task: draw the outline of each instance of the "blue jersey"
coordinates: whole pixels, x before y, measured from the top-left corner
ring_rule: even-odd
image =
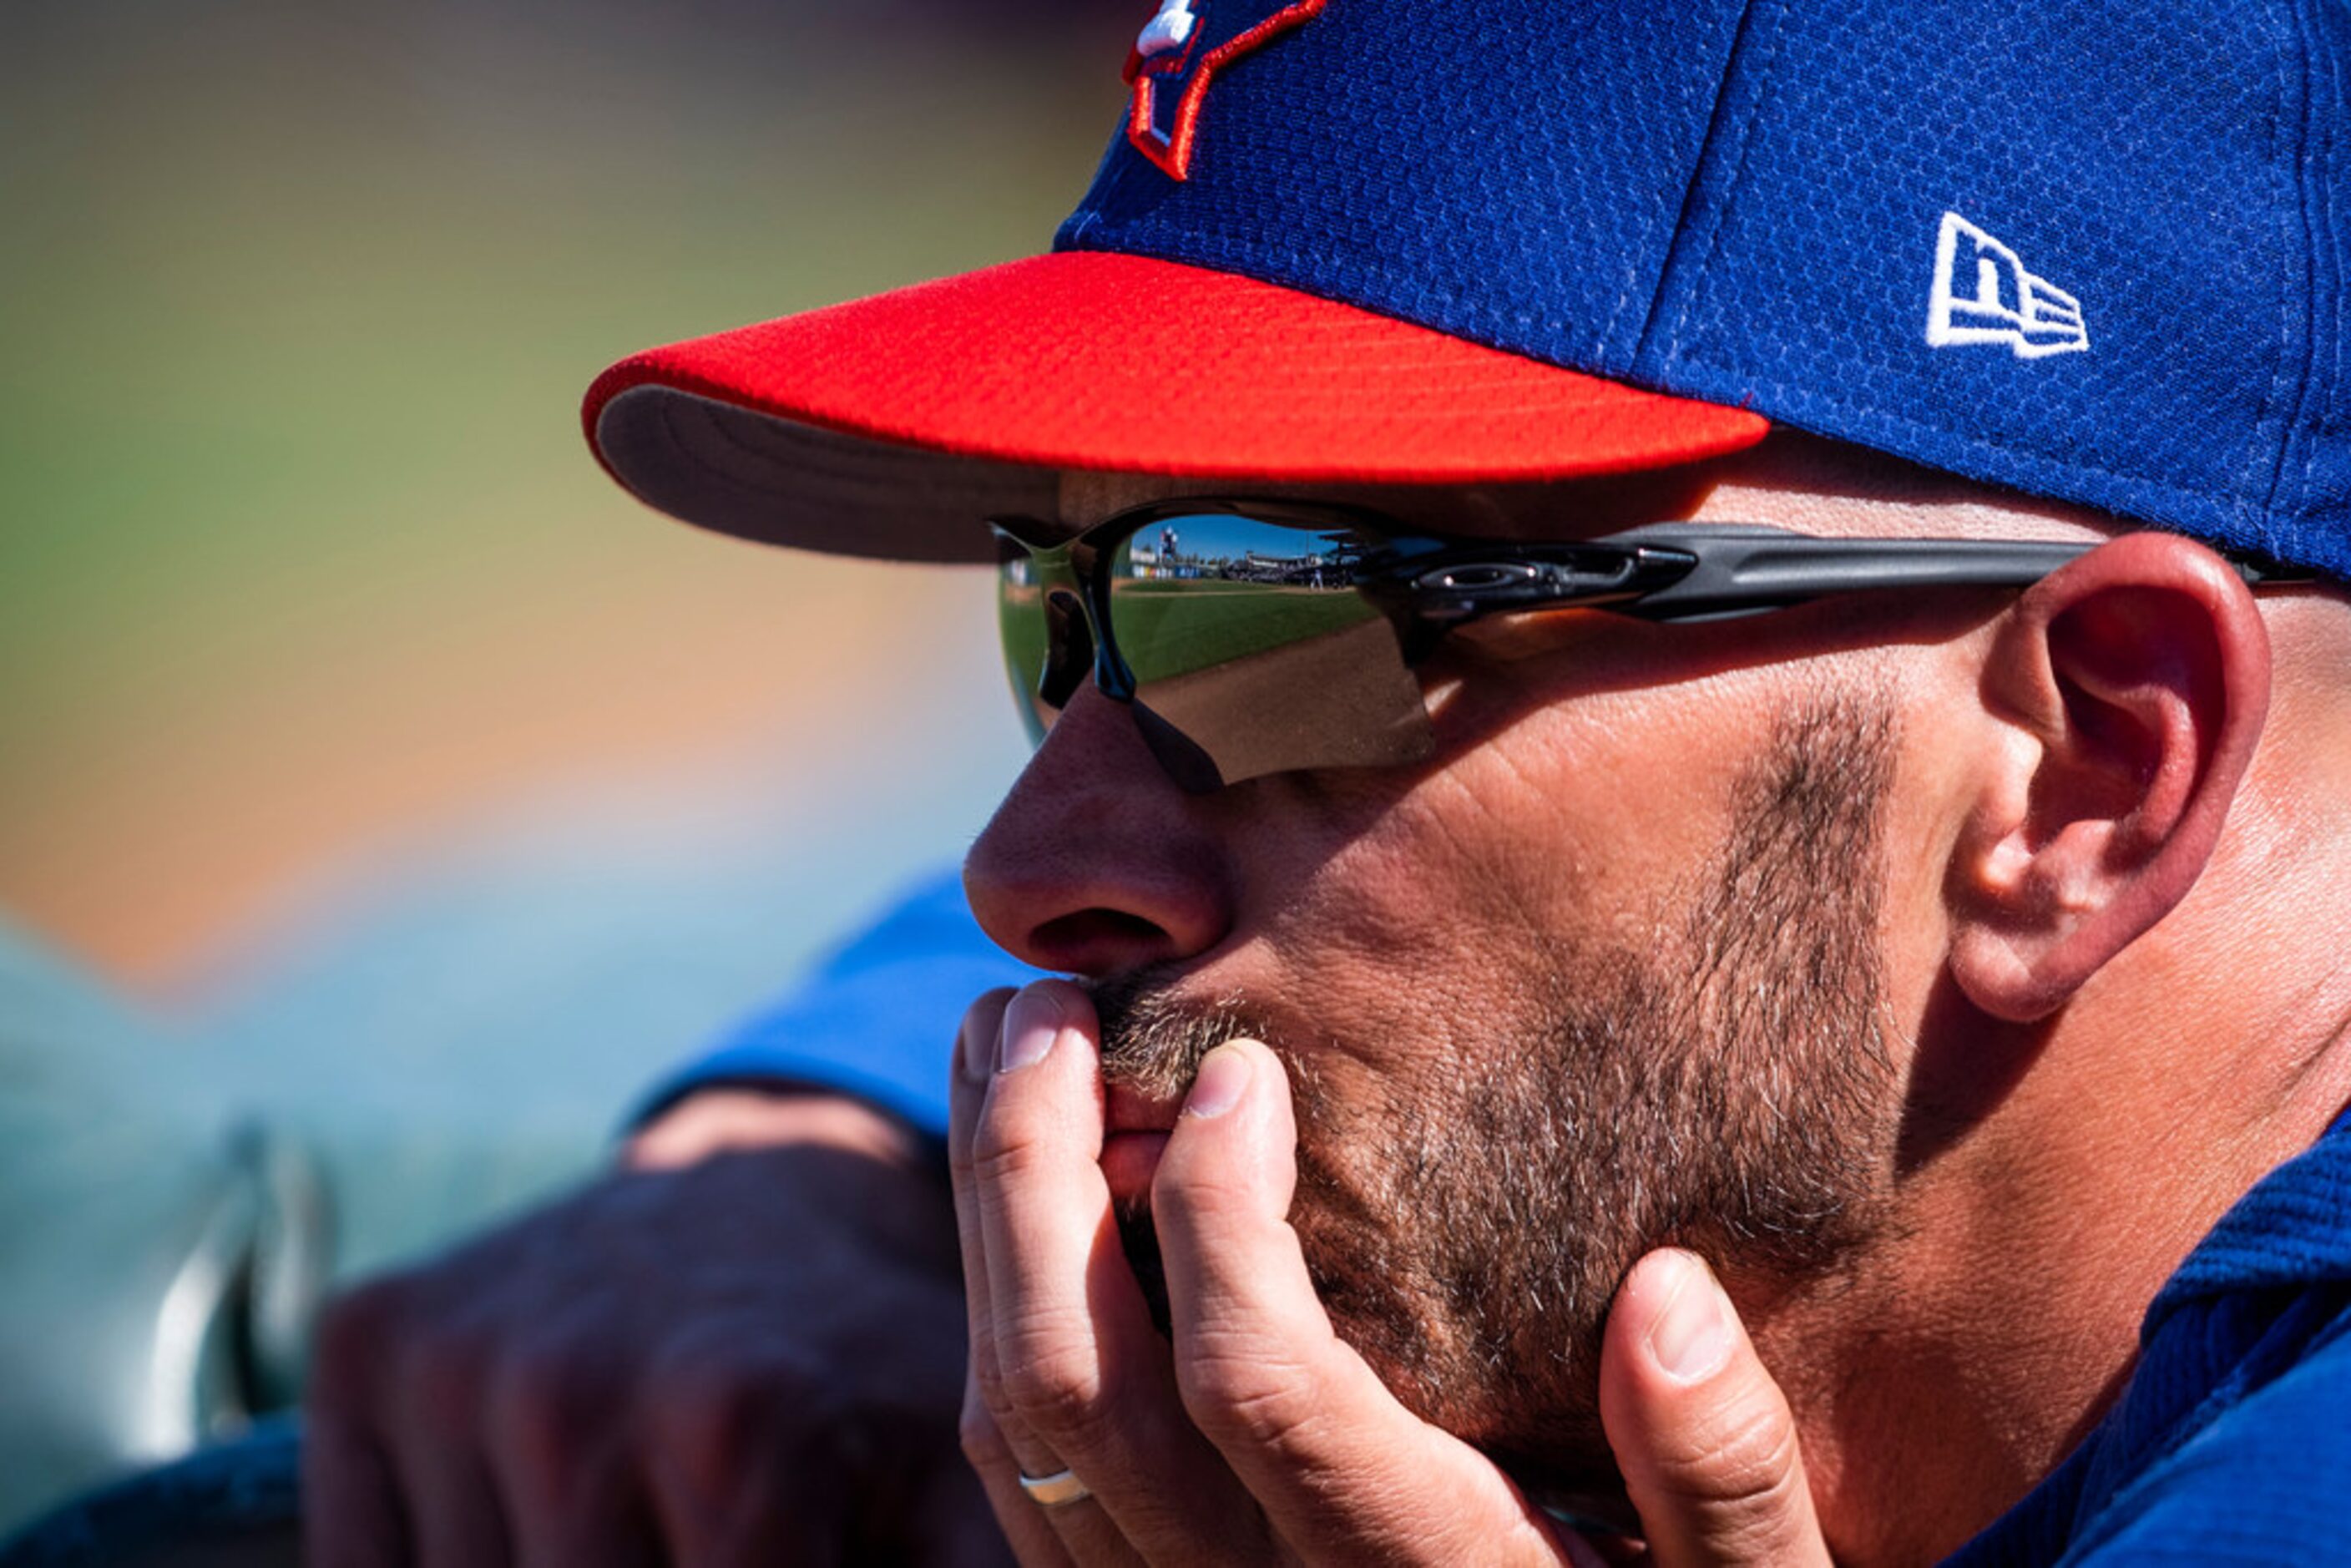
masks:
[[[648,1100],[641,1119],[691,1090],[727,1082],[790,1082],[837,1089],[886,1108],[931,1135],[945,1136],[949,1065],[955,1032],[969,1002],[991,988],[1023,985],[1043,974],[1008,956],[982,933],[967,905],[959,873],[951,872],[924,880],[875,924],[833,952],[777,1007],[747,1021],[707,1055],[664,1082]]]
[[[2319,1563],[2351,1558],[2345,1515],[2351,1498],[2351,1117],[2344,1118],[2307,1152],[2273,1172],[2226,1215],[2158,1293],[2142,1322],[2139,1362],[2117,1406],[2057,1471],[1951,1560],[1964,1568],[2012,1564]]]

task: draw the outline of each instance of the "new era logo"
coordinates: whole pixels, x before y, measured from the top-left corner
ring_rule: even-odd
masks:
[[[1938,237],[1927,338],[1931,347],[1973,344],[2007,344],[2017,357],[2028,359],[2088,350],[2086,326],[2078,299],[2025,269],[2017,253],[1954,212],[1944,213]]]

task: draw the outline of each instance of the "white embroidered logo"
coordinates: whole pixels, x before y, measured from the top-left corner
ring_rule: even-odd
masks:
[[[1191,0],[1162,0],[1158,12],[1141,32],[1135,46],[1136,53],[1146,58],[1180,47],[1189,37],[1197,19],[1189,8]]]
[[[2004,342],[2018,358],[2032,359],[2089,349],[2086,327],[2078,299],[2024,269],[2018,254],[1954,212],[1942,214],[1926,340],[1933,347]],[[1955,277],[1972,285],[1971,293],[1955,295]]]

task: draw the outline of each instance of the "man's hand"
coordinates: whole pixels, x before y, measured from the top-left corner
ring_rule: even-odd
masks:
[[[1810,1493],[1792,1414],[1780,1390],[1760,1364],[1727,1296],[1702,1260],[1670,1248],[1651,1253],[1637,1263],[1617,1292],[1604,1333],[1600,1396],[1604,1426],[1656,1561],[1665,1564],[1827,1564],[1830,1561]]]
[[[1239,1040],[1210,1053],[1162,1155],[1150,1190],[1171,1305],[1173,1349],[1157,1335],[1121,1250],[1099,1158],[1103,1136],[1094,1018],[1081,992],[1053,981],[977,1003],[960,1038],[951,1145],[972,1339],[963,1440],[1023,1562],[1595,1562],[1594,1549],[1556,1528],[1481,1454],[1407,1412],[1329,1324],[1286,1217],[1295,1183],[1294,1133],[1285,1071],[1263,1044]],[[1787,1410],[1712,1277],[1694,1257],[1667,1251],[1647,1258],[1628,1281],[1608,1330],[1603,1410],[1655,1560],[1672,1568],[1706,1564],[1826,1563]],[[1050,1508],[1029,1500],[1019,1482],[1068,1469],[1090,1495]]]
[[[424,1267],[370,1284],[337,1303],[322,1326],[309,1400],[305,1452],[307,1562],[318,1568],[392,1565],[829,1563],[870,1558],[948,1563],[1000,1561],[1005,1550],[954,1438],[963,1370],[962,1308],[946,1200],[903,1131],[872,1111],[833,1097],[707,1092],[686,1102],[636,1138],[624,1171]]]

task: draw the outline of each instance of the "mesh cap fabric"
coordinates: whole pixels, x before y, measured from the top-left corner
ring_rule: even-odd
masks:
[[[1621,472],[1734,452],[1761,439],[1769,424],[1748,411],[1667,398],[1230,273],[1113,254],[1059,253],[642,354],[607,372],[590,398],[597,449],[622,480],[662,509],[730,532],[846,553],[946,559],[993,559],[993,543],[979,520],[992,515],[1055,516],[1050,476],[1066,467],[1187,476],[1212,481],[1468,482],[1493,476],[1573,477]]]
[[[2342,340],[2343,142],[2351,11],[2314,0],[2143,5],[2013,0],[1689,0],[1672,5],[1464,0],[1436,7],[1385,0],[1166,0],[1125,64],[1131,99],[1092,187],[1045,259],[956,281],[656,351],[614,367],[590,395],[590,433],[622,482],[681,516],[758,537],[890,554],[969,555],[978,548],[954,516],[956,483],[1036,487],[1056,467],[1353,479],[1513,478],[1609,472],[1734,450],[1776,423],[2351,578],[2351,372]],[[792,521],[810,473],[749,432],[796,425],[862,449],[856,507],[828,502],[819,531]],[[718,440],[668,441],[660,429],[679,418]]]

